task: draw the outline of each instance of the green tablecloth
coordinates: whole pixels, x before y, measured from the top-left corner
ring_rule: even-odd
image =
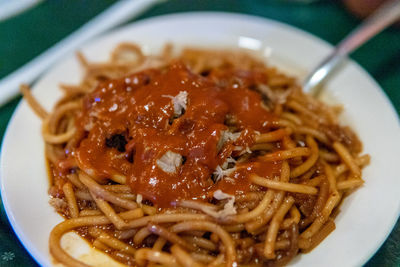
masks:
[[[15,70],[70,33],[97,14],[116,1],[114,0],[54,0],[44,2],[30,10],[6,21],[0,22],[0,79]],[[171,0],[163,2],[141,15],[138,19],[175,12],[196,11],[203,10],[237,12],[261,16],[290,24],[312,33],[333,44],[337,43],[352,29],[358,24],[359,20],[347,13],[340,2],[332,0],[311,1],[307,4],[292,0],[197,0]],[[400,27],[389,29],[380,34],[353,54],[352,58],[364,67],[378,82],[392,101],[398,113],[400,112]],[[33,266],[37,265],[20,243],[10,227],[2,206],[1,205],[0,220],[0,266]],[[400,224],[399,221],[386,241],[376,254],[370,260],[365,266],[400,266]],[[7,124],[20,98],[18,98],[0,108],[0,135],[3,136]]]

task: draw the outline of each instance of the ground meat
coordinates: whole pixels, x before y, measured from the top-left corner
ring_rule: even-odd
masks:
[[[106,146],[108,147],[115,148],[119,151],[121,152],[125,152],[125,146],[127,143],[127,142],[124,135],[120,134],[116,134],[114,135],[113,135],[109,138],[106,139]]]
[[[325,132],[330,140],[333,142],[339,142],[343,144],[353,153],[360,153],[362,150],[362,144],[356,134],[348,127],[342,127],[338,125],[321,125],[320,127],[321,131]]]

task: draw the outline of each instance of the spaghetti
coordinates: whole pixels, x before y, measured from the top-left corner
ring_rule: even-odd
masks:
[[[31,94],[27,86],[21,88],[25,98],[43,121],[42,131],[52,179],[50,190],[51,203],[66,219],[52,230],[49,243],[51,253],[56,260],[68,266],[88,266],[68,255],[59,244],[64,233],[75,230],[95,246],[117,260],[130,266],[145,266],[157,264],[171,266],[283,266],[299,253],[310,251],[335,229],[334,218],[344,197],[362,184],[361,170],[369,161],[369,155],[361,156],[362,144],[349,128],[340,126],[337,121],[340,108],[330,107],[303,93],[295,80],[266,65],[244,51],[216,51],[186,48],[176,57],[168,44],[160,55],[146,57],[136,44],[124,43],[115,48],[108,63],[91,63],[81,53],[77,56],[86,73],[80,85],[60,85],[65,94],[50,114],[44,110]]]

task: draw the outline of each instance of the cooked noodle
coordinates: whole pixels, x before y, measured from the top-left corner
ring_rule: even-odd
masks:
[[[361,170],[369,161],[369,155],[361,156],[362,144],[350,129],[337,124],[338,107],[330,107],[303,93],[296,81],[242,51],[216,51],[188,48],[175,56],[172,45],[167,45],[160,55],[145,56],[137,44],[122,43],[112,53],[108,63],[92,63],[78,52],[78,58],[86,74],[79,85],[62,85],[65,95],[55,106],[51,113],[44,110],[25,85],[21,87],[24,97],[43,122],[42,131],[52,179],[50,190],[51,202],[66,219],[52,230],[49,243],[51,255],[65,266],[87,266],[69,255],[60,245],[61,236],[74,230],[83,235],[96,247],[123,263],[134,266],[160,265],[167,266],[234,266],[238,265],[265,266],[283,266],[299,253],[310,251],[335,229],[334,217],[344,196],[363,184]],[[154,143],[170,142],[177,139],[171,149],[160,154],[152,166],[161,169],[166,176],[178,179],[173,190],[169,190],[156,178],[144,177],[132,170],[133,166],[147,173],[147,165],[142,165],[136,156],[143,152],[141,159],[144,163],[155,148],[139,138],[153,134],[152,127],[167,135],[160,139],[155,134]],[[159,96],[164,104],[155,118],[151,100],[142,106],[136,102],[157,93],[150,89],[175,90],[158,84],[157,76],[167,80],[177,88],[176,81],[200,88]],[[201,137],[208,141],[198,142],[190,153],[172,148],[189,146],[179,143],[179,136],[201,135],[198,128],[207,129],[220,111],[220,106],[225,115],[213,131]],[[135,132],[130,128],[119,128],[111,135],[98,133],[110,126],[101,129],[99,122],[109,119],[119,125],[147,125]],[[123,109],[124,97],[131,101],[127,117],[112,117]],[[96,110],[93,106],[108,102],[107,95],[117,101],[106,110]],[[194,107],[196,99],[191,94],[201,94],[201,90],[209,90],[202,103]],[[131,93],[151,85],[143,95],[129,98]],[[132,107],[145,109],[149,117],[134,114]],[[140,179],[150,179],[155,191],[146,191],[149,185],[140,183]],[[191,163],[194,167],[185,177],[180,170]],[[201,115],[197,121],[191,119],[197,107]],[[245,97],[234,99],[235,92],[245,92]],[[192,159],[193,150],[206,157]],[[105,136],[104,140],[88,142],[97,136]],[[92,147],[100,142],[101,152]],[[216,164],[206,161],[215,156]],[[220,100],[220,94],[230,89]],[[162,112],[170,116],[164,120]],[[182,184],[190,190],[180,189]]]

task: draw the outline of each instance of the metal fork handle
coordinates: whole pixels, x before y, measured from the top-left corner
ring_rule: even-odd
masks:
[[[384,3],[370,16],[361,24],[351,32],[337,45],[332,53],[319,64],[303,82],[303,90],[316,96],[319,92],[322,84],[329,75],[347,55],[353,51],[400,18],[400,0],[392,0]]]

